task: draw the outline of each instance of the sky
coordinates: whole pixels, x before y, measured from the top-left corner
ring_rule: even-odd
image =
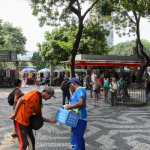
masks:
[[[26,38],[27,38],[26,49],[28,51],[35,51],[37,50],[37,46],[36,45],[39,41],[41,44],[43,40],[44,42],[44,32],[47,31],[53,31],[51,30],[55,28],[49,26],[39,27],[38,17],[36,17],[32,15],[32,11],[29,5],[29,0],[0,0],[0,19],[2,19],[4,23],[5,21],[12,23],[15,28],[16,26],[22,28],[23,33]],[[141,39],[145,39],[149,41],[150,41],[150,23],[148,23],[146,19],[141,19],[141,30],[140,28],[141,35]],[[117,34],[115,34],[114,37],[114,44],[115,44],[129,40],[135,39],[135,37],[131,37],[129,38],[128,36],[120,38],[119,38]],[[85,10],[88,6],[88,4],[85,4],[84,6]]]

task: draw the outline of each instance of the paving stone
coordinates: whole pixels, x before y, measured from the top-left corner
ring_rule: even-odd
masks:
[[[86,145],[86,150],[150,150],[150,114],[150,103],[146,106],[140,107],[136,107],[118,106],[117,108],[113,107],[109,107],[110,104],[105,104],[103,93],[99,98],[99,103],[97,106],[93,106],[94,102],[94,99],[90,97],[89,91],[87,91],[87,106],[88,122],[86,132],[84,136]],[[70,139],[70,127],[62,124],[59,125],[53,124],[44,123],[44,126],[40,130],[36,132],[35,138],[36,142],[36,150],[71,150]],[[14,89],[11,88],[4,88],[0,90],[0,146],[0,150],[18,150],[19,146],[18,140],[12,141],[11,137],[12,131],[12,127],[13,121],[8,119],[13,112],[12,107],[10,107],[7,101],[8,94]],[[62,107],[62,93],[59,87],[54,87],[55,91],[56,99],[52,98],[53,99],[47,101],[43,100],[43,106],[42,113],[45,118],[53,119],[56,115],[58,109]],[[32,86],[28,87],[21,87],[21,90],[26,93],[32,90],[36,90],[43,91],[44,86],[39,88]]]

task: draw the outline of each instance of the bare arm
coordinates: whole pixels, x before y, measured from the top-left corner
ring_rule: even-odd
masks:
[[[53,124],[57,122],[55,119],[51,120],[47,119],[43,117],[43,122],[45,122]]]
[[[66,107],[69,111],[69,109],[79,108],[83,106],[84,104],[85,99],[82,97],[80,98],[79,98],[77,103],[70,105],[66,105],[65,109]]]
[[[19,96],[15,95],[14,100],[14,102],[18,103],[17,102],[19,98]]]
[[[8,118],[10,119],[15,119],[15,118],[17,114],[21,104],[25,99],[22,97],[20,99],[19,97],[17,104],[13,115]]]

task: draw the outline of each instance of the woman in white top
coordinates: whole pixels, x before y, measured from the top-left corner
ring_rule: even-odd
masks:
[[[93,84],[93,88],[94,100],[94,105],[95,107],[97,103],[98,105],[98,94],[100,93],[99,86],[101,86],[100,82],[98,80],[97,82],[97,77],[95,77],[95,80]]]

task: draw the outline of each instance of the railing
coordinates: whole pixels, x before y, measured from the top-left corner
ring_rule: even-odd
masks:
[[[120,97],[119,98],[118,91],[117,92],[117,105],[135,106],[142,106],[147,104],[146,91],[145,87],[144,89],[144,84],[133,83],[129,85],[127,85],[127,82],[125,82],[123,91],[123,95]],[[105,88],[104,89],[104,94],[105,102],[107,103],[111,103],[111,93],[109,90],[108,94]]]

